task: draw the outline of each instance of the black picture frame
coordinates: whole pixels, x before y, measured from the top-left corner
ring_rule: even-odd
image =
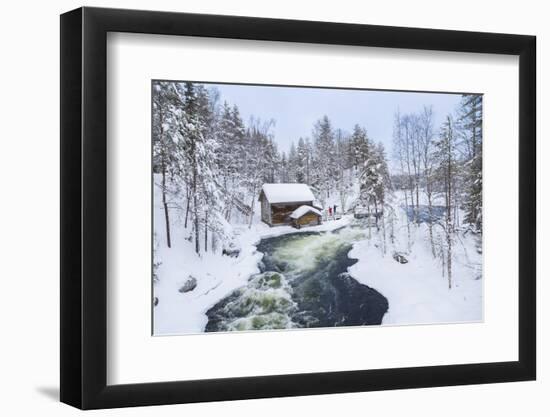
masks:
[[[532,36],[289,20],[96,8],[85,7],[61,15],[61,310],[61,401],[82,409],[88,409],[336,393],[534,380],[536,376],[536,74],[536,38]],[[514,55],[519,56],[519,293],[519,361],[489,363],[264,376],[107,386],[107,251],[107,96],[106,49],[108,32],[120,32],[328,44]]]

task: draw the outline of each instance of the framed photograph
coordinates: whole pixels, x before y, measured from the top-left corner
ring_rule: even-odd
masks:
[[[81,8],[61,15],[61,401],[85,409],[534,380],[536,375],[535,37],[530,36],[242,17],[92,8]]]

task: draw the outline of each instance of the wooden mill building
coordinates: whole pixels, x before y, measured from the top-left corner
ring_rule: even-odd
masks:
[[[271,226],[284,225],[292,224],[296,227],[321,223],[321,213],[318,209],[314,207],[314,196],[310,188],[306,184],[286,183],[281,183],[277,184],[264,184],[260,193],[259,200],[261,203],[261,220]]]

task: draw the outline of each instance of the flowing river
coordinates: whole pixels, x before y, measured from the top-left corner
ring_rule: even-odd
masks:
[[[330,232],[303,232],[262,239],[256,248],[265,255],[260,264],[260,273],[252,276],[247,285],[234,291],[207,311],[208,321],[205,331],[257,330],[320,327],[371,325],[379,325],[388,308],[388,303],[385,297],[375,290],[360,283],[350,276],[346,270],[358,260],[349,258],[348,254],[354,242],[364,238],[364,231],[351,227],[346,227]]]

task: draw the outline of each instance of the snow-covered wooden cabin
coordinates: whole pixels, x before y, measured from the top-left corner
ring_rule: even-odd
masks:
[[[280,183],[276,184],[264,184],[260,193],[259,200],[261,203],[261,220],[271,226],[291,224],[299,224],[304,225],[312,223],[320,224],[321,220],[321,213],[317,209],[313,207],[314,200],[314,196],[309,186],[305,184],[289,183]]]
[[[295,210],[290,214],[291,221],[293,226],[299,229],[303,226],[321,225],[322,213],[317,209],[311,206],[306,205],[302,205]]]

